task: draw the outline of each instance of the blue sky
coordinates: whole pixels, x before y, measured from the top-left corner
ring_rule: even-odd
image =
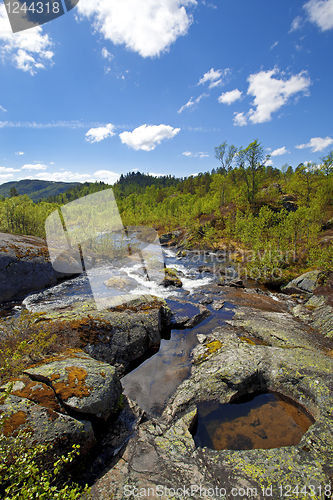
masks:
[[[280,168],[285,162],[295,167],[301,162],[317,161],[333,148],[332,50],[333,46],[333,0],[290,1],[281,0],[143,0],[81,0],[75,9],[43,26],[12,34],[4,5],[0,2],[0,183],[27,178],[69,181],[96,181],[115,182],[120,175],[136,169],[146,173],[185,176],[211,170],[219,165],[214,156],[214,147],[225,141],[239,147],[258,139],[269,154],[273,165]]]

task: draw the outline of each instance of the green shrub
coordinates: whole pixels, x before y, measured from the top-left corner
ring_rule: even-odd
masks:
[[[90,490],[87,486],[83,488],[73,481],[66,469],[66,479],[64,471],[79,453],[80,446],[74,444],[72,450],[66,455],[61,456],[56,462],[50,463],[45,454],[52,448],[52,444],[37,444],[31,445],[30,433],[25,430],[21,430],[9,436],[5,435],[4,427],[6,418],[1,415],[0,420],[0,497],[9,500],[75,500],[81,498],[91,498]]]

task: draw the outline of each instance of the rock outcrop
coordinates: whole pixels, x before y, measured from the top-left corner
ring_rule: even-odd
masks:
[[[131,495],[154,496],[164,499],[180,496],[192,498],[200,498],[205,495],[214,498],[279,498],[286,490],[286,485],[291,485],[292,491],[297,486],[306,493],[291,498],[311,498],[311,491],[329,491],[333,469],[333,360],[325,339],[302,320],[302,315],[309,319],[304,310],[281,296],[280,311],[269,311],[265,302],[262,310],[247,305],[239,307],[235,315],[226,325],[217,328],[207,336],[200,336],[200,343],[192,352],[192,365],[191,376],[180,385],[168,404],[161,419],[152,418],[139,425],[136,435],[131,438],[125,450],[121,454],[117,463],[94,484],[92,491],[95,499],[103,500],[111,497],[117,500]],[[314,420],[297,445],[271,449],[231,450],[215,450],[196,446],[191,432],[197,419],[197,404],[205,401],[227,403],[242,395],[268,391],[281,393],[308,410]],[[255,302],[254,294],[239,291],[246,299]],[[287,311],[288,306],[293,313]]]
[[[96,443],[93,427],[91,421],[96,424],[98,418],[101,422],[106,420],[118,410],[121,399],[122,387],[114,367],[95,360],[82,351],[69,349],[61,355],[46,359],[42,362],[25,370],[25,376],[15,378],[0,389],[0,412],[5,418],[3,432],[10,439],[11,435],[18,430],[29,430],[31,434],[30,438],[32,443],[52,443],[54,455],[60,455],[71,450],[73,444],[80,444],[80,456],[87,453]]]
[[[312,294],[314,290],[318,285],[318,281],[322,273],[318,270],[314,270],[303,274],[290,282],[284,287],[282,287],[282,292],[290,294]]]
[[[23,298],[30,293],[56,284],[58,279],[68,275],[54,271],[49,259],[49,255],[46,243],[43,239],[37,237],[16,235],[0,233],[0,279],[2,284],[0,295],[0,302]],[[77,272],[80,273],[81,266],[77,261]]]
[[[61,455],[65,452],[69,452],[74,444],[80,445],[80,455],[84,455],[95,445],[96,441],[91,422],[84,420],[78,420],[67,415],[59,413],[53,410],[34,403],[27,399],[12,395],[10,395],[5,399],[0,397],[0,414],[5,416],[3,432],[8,438],[18,430],[25,430],[30,432],[29,441],[35,443],[45,444],[49,443],[53,445],[52,455]]]
[[[107,419],[115,412],[122,390],[122,388],[114,367],[108,364],[97,361],[82,351],[78,350],[70,350],[60,355],[45,361],[37,366],[26,369],[24,373],[34,380],[42,382],[52,388],[61,405],[70,412],[81,413],[86,416]]]
[[[108,363],[116,367],[118,374],[122,374],[130,367],[131,363],[145,355],[150,349],[158,348],[161,340],[161,335],[170,323],[171,313],[164,300],[151,296],[145,295],[138,297],[131,295],[124,296],[124,303],[109,309],[98,311],[93,300],[67,302],[66,298],[62,301],[58,294],[58,290],[55,290],[55,294],[52,298],[52,288],[47,291],[29,297],[23,302],[30,311],[42,313],[39,320],[57,324],[59,331],[70,333],[76,344],[94,359]]]

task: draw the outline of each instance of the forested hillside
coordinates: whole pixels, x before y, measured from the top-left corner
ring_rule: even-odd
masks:
[[[6,198],[15,195],[28,195],[33,201],[37,202],[41,199],[44,199],[50,196],[55,196],[79,184],[76,182],[61,182],[49,181],[33,179],[34,180],[24,179],[26,180],[12,181],[0,185],[0,195]]]
[[[270,165],[269,156],[264,154],[264,148],[257,140],[245,148],[237,148],[224,143],[216,148],[217,168],[212,171],[182,179],[176,179],[170,176],[156,178],[136,172],[122,176],[113,188],[124,225],[144,225],[156,227],[160,234],[180,228],[186,232],[186,243],[187,247],[219,249],[228,245],[248,254],[252,251],[252,260],[246,264],[250,268],[269,269],[277,267],[298,271],[314,266],[319,266],[327,270],[332,268],[333,250],[333,151],[315,163],[292,166],[285,164],[281,170]],[[49,198],[48,202],[34,203],[27,197],[13,197],[0,202],[0,231],[44,236],[44,220],[58,206],[82,196],[111,187],[103,183],[85,183],[72,188],[65,193]]]

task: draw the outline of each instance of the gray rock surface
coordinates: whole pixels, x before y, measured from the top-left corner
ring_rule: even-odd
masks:
[[[39,320],[58,322],[60,331],[70,332],[84,351],[95,359],[112,364],[116,367],[118,374],[123,374],[133,361],[145,355],[150,349],[159,347],[162,331],[170,325],[171,313],[164,300],[148,295],[133,298],[133,295],[124,296],[124,303],[109,309],[97,310],[94,301],[68,302],[66,297],[64,301],[57,295],[57,300],[53,300],[49,290],[31,297],[24,302],[29,311],[45,312]]]
[[[22,298],[30,293],[56,284],[58,279],[68,275],[54,271],[49,259],[49,255],[46,243],[43,239],[36,237],[0,233],[0,279],[2,284],[0,295],[0,302],[10,301],[9,300]],[[78,267],[78,272],[81,272],[79,263],[77,263]]]
[[[6,417],[4,425],[4,434],[9,438],[16,430],[31,430],[31,436],[29,439],[32,443],[36,442],[41,444],[50,443],[53,445],[52,455],[61,455],[72,450],[72,444],[79,444],[81,456],[86,454],[96,443],[91,423],[86,420],[78,420],[66,415],[56,412],[50,408],[46,408],[27,399],[12,395],[5,399],[0,397],[0,414]]]
[[[292,294],[312,294],[315,288],[317,287],[319,278],[322,273],[318,270],[314,270],[306,273],[296,278],[290,282],[281,290],[285,293]]]
[[[81,350],[69,350],[63,354],[38,364],[38,366],[26,369],[24,373],[28,375],[31,379],[46,383],[52,388],[64,407],[76,413],[83,413],[87,417],[95,416],[101,418],[106,419],[116,410],[122,390],[121,384],[114,367],[106,363],[95,360]]]
[[[204,488],[209,497],[214,499],[245,498],[256,498],[264,500],[268,497],[278,500],[288,484],[305,488],[306,494],[290,497],[309,500],[311,496],[310,484],[319,493],[319,487],[329,487],[333,470],[333,359],[316,332],[301,320],[303,315],[309,319],[303,307],[297,308],[293,303],[293,314],[286,312],[274,312],[241,306],[232,320],[199,339],[201,343],[192,351],[192,375],[180,385],[165,410],[161,419],[151,419],[139,425],[136,435],[131,438],[115,465],[94,484],[92,491],[94,498],[104,500],[111,498],[119,500],[131,495],[154,495],[164,499],[181,497],[181,489],[186,488],[183,498],[202,499]],[[240,396],[269,390],[281,393],[307,409],[315,420],[302,437],[298,445],[272,449],[230,450],[217,451],[212,449],[196,447],[191,432],[197,417],[197,403],[205,401],[225,403]],[[261,345],[249,342],[248,335],[261,341]]]

